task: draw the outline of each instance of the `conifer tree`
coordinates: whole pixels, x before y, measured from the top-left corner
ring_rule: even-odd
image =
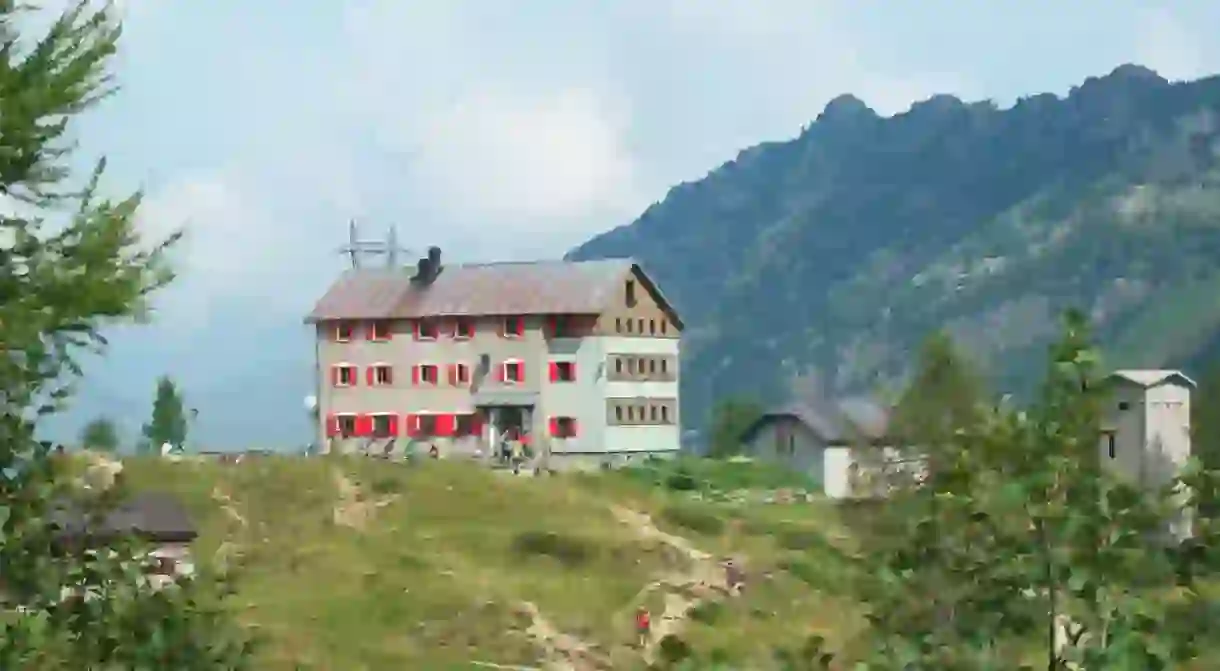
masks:
[[[91,10],[84,1],[63,12],[43,34],[31,37],[21,15],[27,8],[12,1],[0,0],[0,194],[0,421],[0,631],[0,669],[167,669],[200,670],[249,668],[249,643],[218,603],[219,593],[209,579],[184,580],[175,588],[151,592],[142,581],[144,549],[134,540],[117,541],[97,553],[64,542],[50,518],[59,501],[79,496],[47,444],[35,440],[35,431],[42,419],[60,409],[80,371],[75,359],[84,351],[104,348],[103,328],[109,324],[143,317],[146,297],[172,279],[164,257],[173,240],[142,241],[134,225],[140,195],[114,200],[100,194],[101,162],[81,185],[69,172],[73,120],[113,91],[109,67],[121,31],[109,6]],[[80,502],[99,515],[121,491]]]

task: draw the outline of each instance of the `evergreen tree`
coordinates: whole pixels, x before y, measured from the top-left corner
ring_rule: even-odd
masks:
[[[890,518],[890,541],[843,552],[844,572],[831,582],[850,586],[851,595],[867,606],[868,626],[859,645],[862,669],[943,671],[1015,668],[1137,670],[1178,668],[1202,654],[1209,638],[1211,604],[1207,588],[1218,570],[1216,547],[1220,525],[1199,503],[1215,496],[1217,477],[1192,463],[1162,489],[1148,490],[1102,466],[1099,456],[1101,412],[1108,395],[1083,318],[1073,313],[1065,322],[1063,338],[1052,350],[1045,385],[1032,407],[1023,410],[1002,406],[967,415],[947,436],[937,475],[922,481],[912,480],[885,505],[903,512]],[[1185,510],[1196,515],[1193,537],[1181,543],[1166,532]]]
[[[724,458],[740,453],[742,434],[764,413],[762,407],[756,403],[747,399],[731,398],[723,401],[717,405],[713,411],[709,437],[709,449],[708,456],[715,458]]]
[[[173,238],[152,244],[140,240],[133,222],[140,196],[110,201],[97,193],[103,166],[99,164],[83,186],[72,186],[69,171],[73,119],[111,92],[109,64],[121,33],[109,7],[92,11],[84,1],[65,11],[35,40],[22,34],[24,5],[0,0],[0,192],[9,203],[0,212],[0,418],[0,551],[3,591],[0,595],[0,669],[166,669],[201,670],[250,668],[247,638],[218,604],[216,587],[207,577],[183,580],[177,588],[152,592],[142,585],[144,548],[133,540],[114,541],[107,552],[90,552],[62,543],[49,517],[60,497],[74,496],[98,515],[122,492],[86,500],[65,477],[48,443],[35,441],[35,432],[42,419],[60,409],[80,371],[74,360],[84,350],[101,350],[106,343],[99,331],[108,324],[144,316],[145,298],[172,278],[163,258]],[[93,597],[86,600],[64,597],[84,591]]]
[[[80,440],[82,448],[112,453],[117,452],[119,445],[119,438],[117,428],[112,421],[104,417],[99,417],[92,420],[82,428]]]
[[[151,451],[159,451],[165,442],[181,449],[185,444],[187,433],[187,421],[182,397],[175,383],[167,376],[162,376],[158,380],[150,422],[144,425],[142,433],[145,440],[141,444]]]

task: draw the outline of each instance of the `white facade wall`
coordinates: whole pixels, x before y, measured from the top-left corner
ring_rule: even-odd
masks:
[[[612,355],[668,355],[679,361],[680,340],[671,338],[592,337],[582,343],[578,367],[588,361],[598,373],[593,380],[597,390],[589,414],[592,425],[597,427],[601,440],[601,451],[637,454],[647,453],[662,456],[676,453],[680,447],[680,416],[677,412],[667,425],[615,426],[610,424],[607,409],[608,399],[645,397],[657,399],[679,399],[680,370],[673,372],[673,381],[610,381],[607,376],[608,357]]]

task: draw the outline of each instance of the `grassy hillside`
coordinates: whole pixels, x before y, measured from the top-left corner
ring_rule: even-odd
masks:
[[[856,625],[852,607],[820,594],[809,585],[817,582],[816,540],[838,531],[829,510],[819,503],[773,504],[734,495],[718,501],[697,492],[710,483],[725,488],[792,484],[789,476],[721,466],[709,471],[562,475],[540,480],[513,477],[443,462],[409,466],[360,460],[265,458],[234,465],[137,459],[126,462],[127,479],[137,488],[178,492],[202,528],[196,551],[201,562],[228,562],[241,568],[234,608],[268,640],[263,653],[267,669],[479,669],[473,662],[543,667],[544,662],[575,661],[574,669],[636,669],[659,652],[656,644],[643,651],[632,648],[632,614],[637,603],[649,604],[659,636],[671,629],[694,648],[750,668],[766,668],[772,645],[797,641],[813,630],[842,642]],[[717,562],[728,554],[743,558],[750,582],[741,597],[727,597],[719,587],[724,575]]]

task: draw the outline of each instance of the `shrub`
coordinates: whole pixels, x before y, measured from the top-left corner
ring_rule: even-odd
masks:
[[[662,638],[659,643],[659,649],[661,661],[666,664],[671,665],[677,664],[691,657],[692,653],[692,649],[686,641],[676,635],[670,634]]]
[[[550,557],[569,567],[585,565],[595,555],[595,548],[585,540],[548,531],[526,531],[516,534],[512,544],[512,550],[521,557],[540,556]]]
[[[706,535],[714,535],[722,533],[725,527],[724,520],[710,512],[687,506],[671,506],[664,508],[661,514],[662,519],[673,525]]]
[[[723,613],[723,604],[717,601],[705,601],[694,607],[689,613],[689,618],[693,621],[708,625],[713,625],[718,621]]]
[[[668,476],[665,480],[665,487],[672,491],[693,491],[699,488],[698,481],[689,473],[684,470],[680,470]]]
[[[777,540],[780,546],[789,550],[808,550],[820,547],[824,544],[824,539],[821,533],[813,530],[803,529],[783,529],[777,535]]]

